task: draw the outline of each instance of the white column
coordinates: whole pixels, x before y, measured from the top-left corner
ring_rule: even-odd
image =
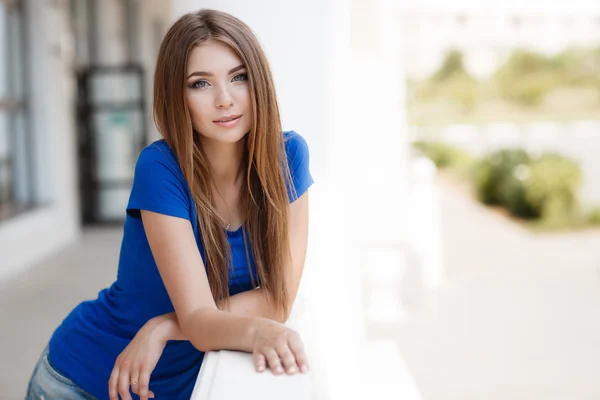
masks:
[[[407,233],[406,221],[407,167],[407,136],[405,109],[404,74],[400,59],[400,36],[396,14],[391,2],[387,0],[353,0],[353,78],[351,82],[353,89],[354,109],[352,114],[357,137],[352,142],[353,148],[347,164],[354,165],[360,182],[361,192],[356,199],[361,210],[360,219],[362,230],[361,236],[364,240],[375,241],[405,240]],[[355,162],[349,163],[353,157]]]
[[[136,40],[140,47],[137,51],[139,58],[137,61],[143,65],[145,72],[145,92],[146,118],[148,130],[148,141],[151,142],[161,137],[156,129],[152,116],[154,71],[156,59],[162,38],[172,21],[170,1],[162,0],[137,0],[140,12],[139,19],[139,29]]]
[[[92,61],[95,65],[106,66],[119,65],[124,64],[127,60],[127,34],[125,16],[125,6],[121,0],[105,0],[99,1],[97,0],[93,2],[95,17],[94,26],[95,30],[93,39],[95,44],[92,56]]]

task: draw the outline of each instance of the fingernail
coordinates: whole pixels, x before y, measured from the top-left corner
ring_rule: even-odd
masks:
[[[309,365],[304,364],[304,366],[303,364],[301,368],[302,372],[303,373],[307,373],[309,369],[308,366]]]
[[[265,366],[263,365],[259,365],[258,367],[258,371],[261,372],[263,372],[265,370]]]
[[[297,372],[297,369],[295,367],[291,367],[289,368],[288,369],[288,373],[293,374]]]
[[[283,372],[283,370],[281,366],[277,366],[275,369],[275,372],[279,373]]]

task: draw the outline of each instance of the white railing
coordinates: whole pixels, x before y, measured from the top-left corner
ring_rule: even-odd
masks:
[[[400,398],[407,400],[422,400],[421,395],[396,343],[392,340],[367,341],[364,336],[352,331],[370,323],[402,319],[405,307],[411,308],[418,304],[427,290],[439,286],[443,280],[439,218],[439,194],[434,184],[435,168],[428,159],[419,159],[412,162],[410,192],[406,205],[412,209],[408,223],[413,235],[402,242],[361,241],[361,251],[356,252],[355,256],[341,257],[341,252],[347,253],[351,250],[326,237],[326,226],[337,226],[335,218],[317,192],[313,192],[315,222],[311,227],[314,253],[309,255],[304,278],[288,324],[301,334],[312,369],[308,374],[274,376],[270,371],[255,373],[251,354],[229,351],[207,352],[194,391],[192,400],[214,400],[237,398],[269,400],[318,400]],[[355,279],[359,285],[350,294],[347,289]],[[345,277],[341,286],[334,282],[342,273]]]
[[[313,399],[314,390],[312,376],[310,372],[306,374],[285,375],[275,376],[268,370],[262,373],[255,372],[252,360],[252,355],[248,353],[221,350],[216,352],[210,352],[206,354],[194,391],[192,398],[194,400],[241,399],[259,399],[263,400],[278,399],[303,400]]]
[[[221,350],[206,353],[192,396],[191,400],[210,400],[233,399],[238,398],[268,400],[272,399],[309,400],[316,399],[316,390],[312,370],[305,374],[283,375],[276,376],[268,370],[259,374],[255,370],[251,354],[243,352]],[[300,317],[304,312],[304,298],[300,293],[296,300],[289,320],[286,325],[302,334],[302,328],[300,324]]]

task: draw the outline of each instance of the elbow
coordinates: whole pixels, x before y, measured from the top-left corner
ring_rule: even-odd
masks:
[[[202,352],[207,352],[213,350],[208,340],[209,336],[203,332],[203,327],[209,326],[211,324],[205,322],[207,314],[203,308],[192,313],[186,318],[182,318],[180,322],[180,327],[182,332],[196,349]]]
[[[275,321],[278,322],[285,324],[289,319],[291,312],[291,307],[281,307],[275,318]]]

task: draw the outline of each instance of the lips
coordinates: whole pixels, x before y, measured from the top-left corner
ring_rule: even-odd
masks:
[[[241,115],[230,115],[214,121],[212,122],[227,122],[232,121],[241,117]]]

